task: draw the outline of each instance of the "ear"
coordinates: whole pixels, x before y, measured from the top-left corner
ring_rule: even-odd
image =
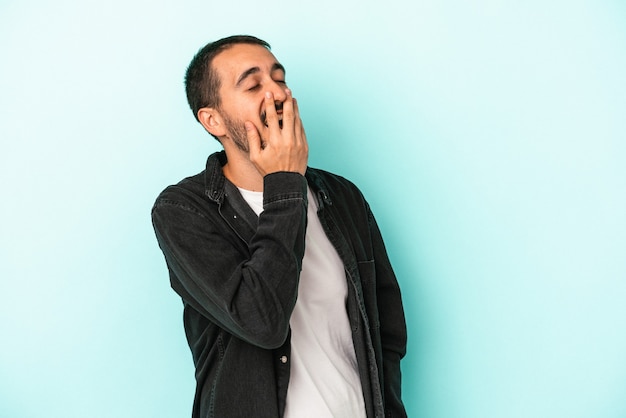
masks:
[[[209,133],[219,138],[227,134],[226,130],[225,125],[221,116],[218,111],[214,108],[205,107],[198,110],[198,120]]]

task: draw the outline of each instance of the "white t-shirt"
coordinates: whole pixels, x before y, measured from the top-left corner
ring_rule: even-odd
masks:
[[[318,205],[309,189],[306,237],[306,244],[299,284],[297,301],[290,320],[291,332],[291,366],[285,413],[285,418],[357,418],[366,416],[362,391],[346,306],[348,286],[342,261],[324,232],[317,215]],[[243,197],[258,216],[263,210],[263,193],[240,189]]]

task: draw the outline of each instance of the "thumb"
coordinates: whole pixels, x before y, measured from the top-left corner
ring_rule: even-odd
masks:
[[[262,146],[261,141],[260,135],[258,131],[252,122],[246,121],[245,123],[245,127],[249,148],[251,152],[259,152]]]

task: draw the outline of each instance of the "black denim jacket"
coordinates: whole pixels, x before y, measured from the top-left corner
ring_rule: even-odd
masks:
[[[223,151],[209,156],[205,171],[167,188],[159,195],[152,210],[153,225],[169,270],[171,286],[182,298],[184,305],[184,326],[196,369],[197,386],[192,417],[281,417],[284,411],[290,370],[290,337],[289,320],[296,301],[298,282],[304,250],[307,210],[307,183],[318,200],[321,225],[344,263],[349,292],[347,305],[368,417],[406,417],[401,398],[400,361],[406,350],[406,328],[399,287],[388,259],[381,235],[367,203],[358,189],[344,178],[309,167],[305,176],[284,172],[267,175],[264,180],[264,210],[258,218],[234,186],[224,177],[222,168],[227,158]]]

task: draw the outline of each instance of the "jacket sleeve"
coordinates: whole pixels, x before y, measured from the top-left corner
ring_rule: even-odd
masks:
[[[298,283],[304,252],[307,207],[306,180],[297,173],[273,173],[264,178],[264,210],[259,217],[258,225],[249,242],[245,242],[229,225],[215,206],[210,210],[203,206],[215,203],[200,200],[197,196],[187,197],[181,192],[162,193],[152,210],[153,227],[170,272],[172,287],[187,303],[235,336],[263,348],[276,348],[282,345],[288,334],[290,317],[296,301]]]
[[[372,239],[376,270],[376,286],[383,359],[383,380],[385,403],[385,416],[394,418],[407,416],[401,397],[401,375],[400,362],[406,353],[407,335],[405,318],[399,285],[389,260],[380,230],[371,211],[368,206],[368,212],[370,231]]]

